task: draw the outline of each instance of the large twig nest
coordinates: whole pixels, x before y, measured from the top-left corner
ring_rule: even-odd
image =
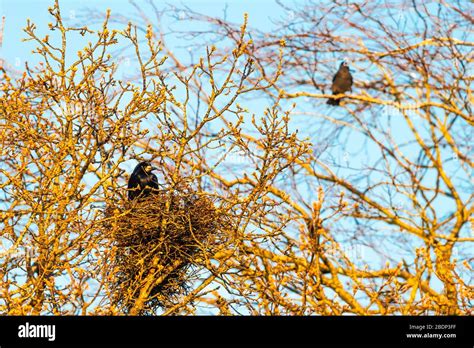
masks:
[[[157,307],[164,307],[171,304],[188,289],[189,269],[195,262],[199,253],[205,253],[216,243],[220,231],[228,227],[229,223],[227,217],[219,212],[212,200],[205,194],[196,194],[188,190],[176,190],[170,191],[161,191],[144,198],[107,207],[107,215],[111,218],[107,227],[115,245],[116,251],[112,267],[115,273],[113,286],[116,304],[123,307],[127,312],[134,312],[133,307],[138,308],[138,314],[152,313]]]

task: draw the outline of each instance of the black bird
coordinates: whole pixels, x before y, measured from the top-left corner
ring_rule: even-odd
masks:
[[[352,92],[352,88],[353,79],[348,66],[347,62],[343,61],[340,66],[338,72],[334,75],[331,89],[334,96],[335,95],[343,93],[348,91]],[[327,100],[327,104],[331,105],[338,106],[340,102],[340,98],[335,99],[331,98]]]
[[[129,179],[128,184],[128,196],[129,200],[133,200],[138,197],[145,197],[149,195],[155,190],[159,190],[158,178],[151,172],[156,169],[148,162],[140,162],[135,168],[132,174]]]

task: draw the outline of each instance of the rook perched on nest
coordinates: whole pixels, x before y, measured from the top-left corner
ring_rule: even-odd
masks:
[[[156,169],[148,162],[140,162],[135,168],[132,174],[129,179],[128,184],[128,196],[129,200],[133,200],[138,197],[143,198],[150,195],[154,190],[158,190],[159,186],[157,177],[151,172]]]
[[[114,295],[113,303],[125,313],[134,315],[155,314],[158,309],[175,305],[180,298],[187,293],[203,261],[202,255],[205,255],[222,242],[222,238],[232,229],[233,224],[229,216],[220,212],[210,194],[196,190],[182,183],[167,187],[159,185],[157,177],[151,173],[154,169],[148,161],[137,164],[128,182],[128,199],[109,204],[106,211],[107,218],[104,222],[104,228],[110,235],[114,245],[113,255],[110,259],[107,270],[113,276],[110,288]]]

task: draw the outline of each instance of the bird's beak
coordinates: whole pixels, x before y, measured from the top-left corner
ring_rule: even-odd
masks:
[[[150,172],[157,169],[158,168],[156,168],[152,166],[148,166],[144,168],[147,170],[145,171]]]

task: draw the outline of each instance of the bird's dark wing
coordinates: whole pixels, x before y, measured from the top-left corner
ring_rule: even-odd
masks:
[[[140,191],[139,193],[141,197],[146,197],[150,195],[151,194],[156,193],[159,188],[158,180],[156,176],[153,174],[149,173],[141,176],[140,177]]]
[[[150,187],[157,190],[159,189],[159,185],[157,176],[153,174],[150,174],[151,179],[148,185]]]
[[[334,75],[333,82],[331,88],[333,94],[338,94],[339,92],[339,88],[341,77],[341,72],[339,69],[338,72]]]
[[[140,186],[140,180],[136,173],[133,173],[130,177],[128,183],[128,194],[129,200],[133,200],[135,198],[139,195],[141,191]]]

